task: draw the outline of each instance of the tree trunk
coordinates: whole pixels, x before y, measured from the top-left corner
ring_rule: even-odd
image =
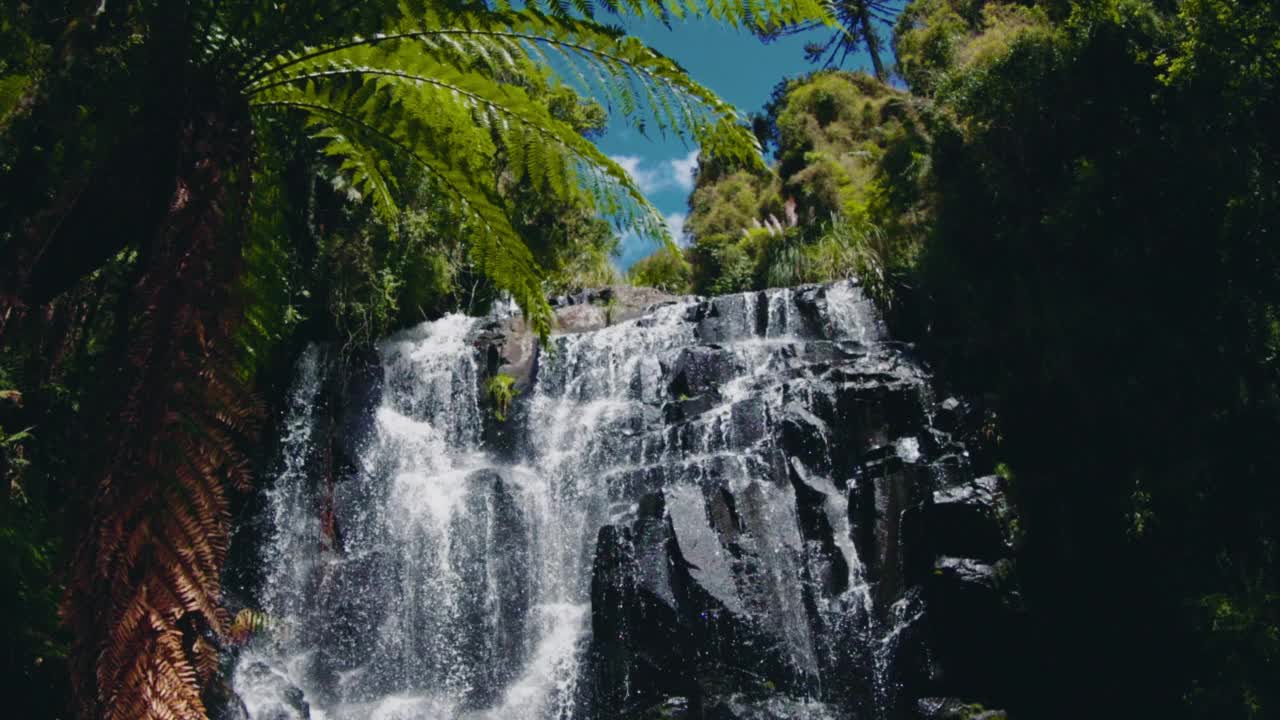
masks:
[[[860,29],[860,33],[872,62],[876,78],[883,82],[888,80],[888,76],[880,55],[880,39],[874,25],[870,10],[870,0],[860,0],[857,13]]]
[[[100,168],[43,244],[37,243],[13,294],[18,303],[43,303],[125,246],[138,248],[133,286],[125,291],[105,371],[111,377],[94,415],[102,420],[85,530],[76,545],[65,612],[74,636],[71,652],[72,683],[80,720],[197,720],[207,716],[204,692],[218,668],[220,645],[228,620],[221,604],[221,574],[230,539],[228,484],[248,487],[248,463],[241,452],[260,412],[235,373],[235,302],[252,147],[247,105],[235,91],[222,92],[218,78],[197,71],[190,61],[190,29],[184,3],[161,3],[148,29],[157,82],[147,88],[137,132],[120,143],[110,162]]]
[[[246,182],[249,135],[245,110],[214,99],[184,124],[179,139],[179,169],[161,226],[143,250],[143,266],[130,294],[127,313],[119,319],[112,387],[113,400],[108,406],[95,495],[89,508],[89,527],[76,551],[68,603],[73,632],[73,683],[82,720],[123,720],[206,717],[202,691],[217,669],[219,642],[228,622],[220,603],[222,567],[229,542],[227,481],[247,486],[247,463],[239,451],[244,435],[252,430],[257,412],[234,372],[234,284],[239,270],[241,229],[227,220],[241,200],[233,194],[237,181]]]

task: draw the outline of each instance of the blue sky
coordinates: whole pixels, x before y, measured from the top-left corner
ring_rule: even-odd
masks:
[[[813,68],[804,59],[804,44],[826,40],[829,31],[819,30],[765,44],[750,34],[713,21],[674,22],[670,30],[657,21],[625,19],[619,22],[628,32],[685,67],[693,78],[745,112],[761,110],[776,83],[785,78],[802,74]],[[664,140],[652,130],[647,138],[621,121],[614,121],[599,143],[600,147],[629,171],[650,199],[666,217],[678,240],[686,210],[687,197],[691,188],[697,148],[675,139]],[[626,236],[617,263],[624,270],[656,248],[651,241]],[[869,68],[869,60],[862,54],[846,63],[845,69]]]

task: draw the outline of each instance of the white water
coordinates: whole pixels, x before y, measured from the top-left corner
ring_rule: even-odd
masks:
[[[672,398],[669,369],[683,349],[705,342],[687,316],[692,303],[665,305],[644,318],[593,332],[556,337],[551,352],[541,356],[536,385],[516,400],[525,407],[524,450],[517,465],[501,465],[484,445],[479,357],[471,342],[478,321],[455,314],[387,339],[380,347],[384,388],[368,440],[358,454],[355,476],[330,489],[323,477],[318,429],[324,358],[313,348],[301,358],[283,435],[280,469],[268,498],[275,531],[265,552],[264,606],[273,631],[255,640],[240,658],[234,684],[253,720],[296,717],[281,698],[284,684],[302,689],[313,718],[544,720],[574,718],[590,617],[592,554],[598,528],[634,514],[635,490],[626,478],[656,468],[671,498],[699,494],[699,480],[721,472],[734,493],[759,492],[771,514],[760,554],[799,555],[804,544],[797,529],[792,488],[767,482],[758,469],[772,442],[769,426],[787,401],[813,402],[820,389],[800,383],[786,389],[775,377],[806,331],[791,290],[724,298],[716,341],[742,371],[719,387],[718,405],[679,428],[663,427],[660,411]],[[848,568],[848,591],[841,598],[825,599],[834,615],[856,605],[870,612],[870,596],[849,530],[847,501],[830,478],[813,478],[814,485],[831,488],[825,510]],[[773,564],[763,592],[781,620],[776,632],[802,655],[817,653],[789,565]],[[840,284],[828,292],[824,337],[875,342],[883,331],[858,289]],[[718,557],[720,540],[700,517],[674,517],[681,527],[705,529],[680,536],[686,553]],[[334,506],[341,537],[327,536],[316,509]],[[902,455],[919,454],[910,438],[897,445]],[[723,600],[731,611],[744,600],[728,591]],[[764,333],[756,331],[760,314],[766,317]],[[688,514],[692,501],[672,512]]]

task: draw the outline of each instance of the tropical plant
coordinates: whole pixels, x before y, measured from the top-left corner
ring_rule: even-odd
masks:
[[[74,633],[72,680],[82,718],[199,718],[207,714],[202,690],[218,669],[218,651],[231,621],[220,602],[220,576],[229,540],[227,487],[247,487],[250,467],[242,451],[262,412],[247,393],[238,355],[243,304],[243,246],[254,211],[248,204],[264,142],[301,125],[315,148],[336,166],[350,197],[367,202],[391,225],[412,178],[425,177],[477,231],[468,251],[480,271],[511,293],[540,333],[550,328],[540,266],[519,236],[501,198],[499,166],[554,197],[582,193],[622,228],[665,239],[665,224],[624,170],[530,95],[563,80],[641,122],[652,121],[721,155],[752,163],[758,148],[734,109],[691,80],[671,61],[594,19],[592,3],[511,5],[498,3],[205,0],[102,3],[68,0],[47,17],[70,18],[61,32],[47,33],[46,61],[25,81],[9,83],[23,92],[7,119],[0,206],[7,219],[0,256],[0,343],[91,274],[128,278],[113,313],[116,328],[104,360],[114,379],[96,411],[101,422],[87,523],[75,553],[66,613]],[[818,3],[665,3],[649,0],[608,9],[657,16],[701,14],[755,27],[776,27],[822,15]]]
[[[519,392],[515,385],[515,377],[504,373],[499,373],[489,378],[486,382],[486,389],[492,402],[495,419],[501,422],[505,422],[512,403]]]
[[[828,224],[823,227],[817,238],[806,250],[808,262],[808,280],[812,282],[826,282],[846,278],[857,278],[868,294],[884,309],[892,308],[896,274],[904,274],[914,266],[916,248],[898,239],[891,239],[882,230],[865,222],[861,223],[834,215]]]
[[[883,81],[888,81],[888,69],[882,57],[883,44],[876,25],[893,26],[898,8],[892,3],[885,0],[835,0],[831,4],[832,13],[839,23],[827,41],[806,44],[805,51],[808,60],[828,68],[842,67],[851,54],[856,54],[859,49],[865,48],[871,61],[875,77]],[[806,22],[770,32],[766,37],[793,35],[812,31],[822,26],[821,21]]]

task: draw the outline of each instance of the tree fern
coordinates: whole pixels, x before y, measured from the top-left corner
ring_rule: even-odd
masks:
[[[75,283],[85,268],[58,261],[66,248],[105,259],[132,249],[137,259],[108,368],[118,379],[105,403],[89,516],[74,564],[66,614],[77,635],[72,659],[77,706],[85,720],[205,717],[204,694],[232,625],[221,603],[220,577],[229,539],[228,489],[249,482],[243,448],[260,412],[246,391],[237,341],[275,332],[251,311],[243,333],[236,292],[263,278],[242,276],[241,251],[252,170],[266,143],[288,128],[305,127],[309,142],[390,225],[400,212],[408,167],[446,194],[477,235],[469,245],[476,266],[517,300],[540,334],[551,329],[542,271],[509,215],[503,184],[522,181],[555,198],[585,198],[622,228],[669,240],[663,221],[626,171],[535,99],[566,85],[649,128],[695,142],[722,157],[760,163],[757,143],[735,109],[689,78],[677,64],[596,19],[606,13],[658,17],[710,16],[757,33],[822,16],[815,0],[539,0],[516,8],[502,0],[377,1],[337,0],[194,0],[111,4],[118,44],[136,69],[119,93],[100,93],[76,122],[89,124],[102,117],[139,121],[118,139],[100,128],[93,137],[120,144],[102,157],[132,159],[140,146],[165,150],[164,161],[121,167],[85,182],[69,178],[50,207],[31,208],[25,227],[49,228],[47,236],[0,247],[0,320],[25,312],[24,302],[39,300],[28,278],[41,276],[44,296]],[[122,218],[135,225],[101,233],[108,220]]]
[[[559,198],[582,188],[623,229],[671,242],[661,217],[622,168],[525,92],[521,83],[554,83],[555,78],[535,66],[549,66],[582,92],[599,97],[633,116],[646,106],[658,126],[715,149],[717,156],[758,162],[759,148],[735,110],[689,78],[677,64],[611,28],[565,14],[547,15],[532,9],[443,12],[425,8],[390,25],[385,32],[281,53],[247,76],[244,90],[256,112],[293,111],[305,113],[330,141],[325,151],[340,156],[354,187],[371,195],[382,213],[395,213],[392,186],[386,180],[387,153],[408,157],[436,177],[487,230],[476,250],[479,265],[514,296],[539,328],[549,328],[544,297],[538,286],[540,273],[496,203],[496,178],[484,176],[501,144],[516,171]]]

